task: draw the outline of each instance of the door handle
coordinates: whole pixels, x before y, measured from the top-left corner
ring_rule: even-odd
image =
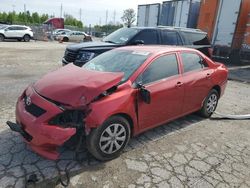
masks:
[[[180,87],[184,84],[182,82],[177,82],[176,87]]]

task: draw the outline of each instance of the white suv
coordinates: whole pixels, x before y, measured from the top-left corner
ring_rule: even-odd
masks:
[[[0,41],[3,41],[5,39],[18,39],[16,40],[20,41],[24,40],[25,42],[29,42],[32,37],[33,39],[33,32],[30,27],[18,25],[9,25],[11,26],[6,25],[4,26],[0,26]]]

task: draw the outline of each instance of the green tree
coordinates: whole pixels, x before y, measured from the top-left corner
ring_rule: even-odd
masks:
[[[37,12],[33,12],[35,13],[32,13],[32,19],[34,23],[41,23],[40,18]]]
[[[134,10],[130,8],[131,9],[128,9],[124,10],[123,15],[121,18],[124,23],[127,27],[131,27],[135,20],[136,15]]]
[[[64,24],[67,25],[76,26],[80,28],[84,27],[83,26],[83,23],[80,21],[79,21],[71,15],[67,14],[65,14],[64,17]]]

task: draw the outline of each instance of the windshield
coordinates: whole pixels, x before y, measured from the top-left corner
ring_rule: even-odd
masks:
[[[131,28],[123,28],[119,29],[109,35],[103,39],[104,42],[108,42],[116,44],[125,44],[134,36],[140,31],[139,29]]]
[[[87,63],[82,67],[89,70],[93,70],[105,72],[123,72],[124,74],[122,81],[123,82],[127,81],[130,76],[142,65],[149,56],[151,54],[148,52],[137,51],[119,50],[115,50],[113,51],[109,51],[98,56]]]

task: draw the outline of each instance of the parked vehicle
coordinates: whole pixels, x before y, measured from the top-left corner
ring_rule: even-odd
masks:
[[[160,3],[154,3],[156,4],[152,4],[138,5],[137,22],[137,26],[142,27],[155,27],[159,25],[159,18],[161,7]]]
[[[63,41],[66,42],[83,42],[92,41],[92,40],[91,36],[85,33],[86,32],[76,31],[71,31],[64,34],[61,34],[57,36],[58,39]]]
[[[210,42],[207,37],[207,34],[197,29],[193,29],[170,27],[134,27],[130,28],[122,28],[112,33],[104,38],[102,42],[98,42],[84,43],[76,44],[67,46],[62,62],[63,65],[73,62],[76,66],[81,66],[96,56],[104,52],[118,47],[130,45],[142,45],[140,44],[148,45],[152,44],[171,45],[186,46],[198,49],[206,55],[210,57],[212,52]]]
[[[250,12],[250,0],[220,0],[208,1],[202,0],[201,7],[199,15],[198,28],[208,32],[213,44],[214,48],[214,52],[213,56],[217,58],[223,58],[228,60],[231,62],[250,61],[250,59],[245,58],[250,56],[250,52],[242,50],[244,40],[244,36],[246,34],[248,15]],[[231,14],[227,14],[230,10]]]
[[[58,40],[58,36],[63,35],[65,35],[69,33],[70,32],[72,31],[68,29],[55,29],[52,34],[54,40]]]
[[[100,160],[109,160],[117,157],[129,141],[130,137],[190,113],[198,111],[204,117],[210,117],[215,110],[219,99],[223,94],[226,86],[228,71],[224,65],[213,61],[197,50],[182,47],[146,46],[130,46],[117,49],[104,53],[90,61],[82,67],[78,67],[71,64],[48,74],[34,84],[30,85],[18,99],[16,107],[16,123],[7,122],[12,130],[21,133],[33,150],[43,156],[50,159],[57,159],[59,155],[56,148],[77,135],[86,137],[87,147],[91,154]]]
[[[152,4],[138,5],[137,20],[137,26],[144,27],[155,27],[159,25],[169,26],[182,27],[192,28],[196,28],[197,24],[198,15],[199,15],[200,4],[200,0],[169,0],[163,2],[162,5],[160,3]]]
[[[18,41],[22,41],[29,42],[33,37],[33,32],[31,28],[26,26],[18,25],[5,25],[0,27],[0,41],[4,41],[6,39],[17,39]]]

